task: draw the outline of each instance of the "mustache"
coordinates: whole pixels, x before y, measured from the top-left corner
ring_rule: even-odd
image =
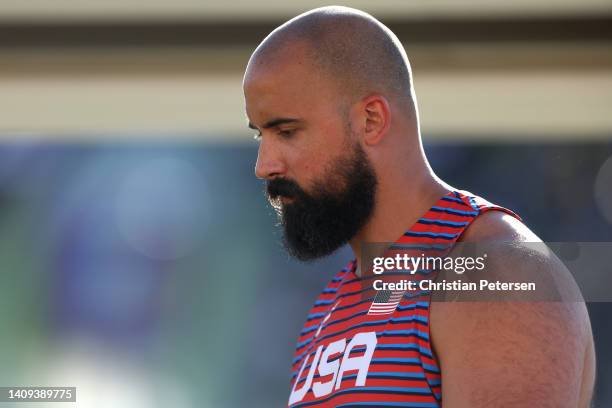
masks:
[[[292,180],[283,178],[277,178],[268,181],[266,187],[266,191],[270,199],[274,200],[280,198],[280,197],[293,198],[297,197],[303,194],[303,190],[299,186],[297,183]]]

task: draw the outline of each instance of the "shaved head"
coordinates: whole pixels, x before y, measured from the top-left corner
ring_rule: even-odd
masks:
[[[290,62],[310,64],[311,68],[332,81],[340,95],[345,97],[346,102],[351,103],[371,93],[378,93],[403,106],[412,105],[412,90],[410,65],[402,45],[398,39],[387,27],[370,15],[355,9],[337,6],[331,6],[315,9],[295,17],[276,29],[261,43],[252,56],[247,71],[259,67],[266,69],[281,62]],[[288,58],[296,61],[287,61]]]
[[[255,136],[259,143],[255,175],[266,180],[268,197],[276,211],[285,233],[285,242],[290,253],[302,260],[312,259],[329,254],[358,235],[376,214],[378,202],[395,202],[393,197],[384,198],[384,194],[395,194],[398,185],[405,183],[405,175],[410,174],[412,182],[428,171],[420,141],[416,103],[412,89],[410,65],[402,45],[389,29],[369,14],[351,8],[334,6],[315,9],[295,17],[277,28],[265,38],[252,55],[245,73],[243,85],[246,112],[250,128],[257,131]]]

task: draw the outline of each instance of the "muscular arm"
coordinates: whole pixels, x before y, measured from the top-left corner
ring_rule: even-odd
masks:
[[[442,403],[445,408],[516,407],[536,406],[541,408],[588,407],[594,376],[594,358],[589,320],[585,305],[574,297],[572,301],[563,302],[541,301],[496,301],[489,298],[485,301],[435,302],[431,308],[431,328],[432,340],[442,371]],[[509,251],[502,248],[496,253],[490,253],[486,273],[495,279],[510,280],[511,275],[536,273],[547,276],[559,286],[560,293],[571,293],[576,290],[571,277],[558,261],[543,254],[534,254],[520,248]],[[475,241],[492,238],[513,241],[537,240],[522,224],[499,213],[489,213],[482,216],[484,223],[474,229],[464,239]]]

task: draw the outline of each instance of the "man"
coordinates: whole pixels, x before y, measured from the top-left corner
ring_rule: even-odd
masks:
[[[298,341],[291,380],[290,406],[369,407],[588,407],[594,380],[594,351],[588,315],[583,302],[432,302],[425,292],[412,299],[406,291],[383,291],[370,297],[364,295],[369,267],[361,261],[368,243],[387,242],[406,247],[423,242],[433,247],[441,243],[452,249],[459,242],[503,242],[516,244],[541,241],[510,211],[465,192],[457,190],[437,178],[428,164],[421,144],[417,107],[408,60],[401,43],[389,29],[365,12],[343,7],[325,7],[302,14],[275,29],[256,49],[247,66],[243,84],[249,125],[260,142],[255,174],[266,181],[269,200],[280,216],[287,250],[301,261],[326,256],[348,242],[357,258],[335,276],[314,305]],[[500,278],[522,274],[528,276],[537,269],[539,276],[554,282],[560,292],[575,294],[572,280],[553,257],[516,246],[511,250],[501,246],[490,251],[486,274]]]

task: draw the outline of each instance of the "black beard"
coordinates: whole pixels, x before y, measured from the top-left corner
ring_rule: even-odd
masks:
[[[268,198],[278,214],[280,222],[284,230],[284,244],[289,254],[302,261],[313,260],[330,254],[345,244],[366,224],[374,209],[377,180],[375,173],[360,145],[355,144],[350,157],[339,158],[322,180],[317,180],[313,186],[312,193],[308,193],[292,180],[280,178],[270,180],[267,184]],[[280,201],[281,196],[292,200],[283,206]]]

